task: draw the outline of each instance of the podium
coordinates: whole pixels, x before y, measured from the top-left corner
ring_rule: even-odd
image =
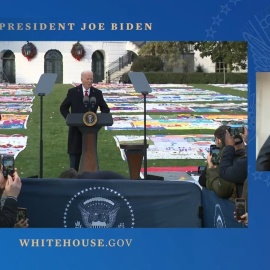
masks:
[[[130,179],[136,180],[140,179],[140,174],[141,166],[143,158],[144,152],[144,144],[140,144],[138,143],[136,144],[120,144],[120,148],[123,149],[124,149],[127,159],[129,168],[130,175]],[[146,147],[150,146],[148,145],[148,143]]]
[[[71,127],[77,127],[82,134],[82,150],[81,163],[79,173],[86,172],[94,172],[99,171],[98,159],[97,152],[97,135],[99,130],[104,126],[111,126],[113,123],[113,119],[111,113],[97,113],[97,121],[95,125],[91,126],[86,126],[83,121],[84,113],[74,113],[68,115],[66,119],[66,124]]]

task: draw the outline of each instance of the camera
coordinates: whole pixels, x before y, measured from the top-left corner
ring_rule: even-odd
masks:
[[[198,174],[201,175],[204,170],[205,170],[206,166],[198,166]]]
[[[27,218],[27,210],[26,208],[22,208],[18,207],[17,210],[17,215],[16,222],[20,221],[22,218],[22,220],[26,220]]]
[[[228,132],[229,132],[231,136],[240,135],[240,133],[244,134],[244,128],[241,126],[237,126],[235,127],[231,126],[228,128]]]
[[[237,198],[235,199],[235,203],[236,219],[239,220],[244,220],[240,217],[246,213],[246,199],[242,198]]]
[[[218,147],[214,144],[213,144],[211,145],[210,146],[210,153],[212,156],[212,150]]]
[[[220,156],[220,148],[215,145],[211,145],[210,148],[210,153],[212,156],[212,160],[211,160],[214,165],[218,165],[219,164]]]
[[[2,157],[3,173],[4,178],[7,178],[8,175],[13,176],[14,172],[14,156],[12,155],[3,155]]]

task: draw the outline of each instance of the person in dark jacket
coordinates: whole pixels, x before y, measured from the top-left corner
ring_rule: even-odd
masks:
[[[247,144],[247,130],[244,126],[244,134],[240,135],[231,136],[228,131],[226,131],[225,140],[225,147],[221,158],[220,165],[220,177],[232,183],[236,184],[237,188],[237,192],[238,198],[242,196],[243,185],[245,180],[247,179],[247,151],[246,147],[244,143],[244,138]]]
[[[19,195],[21,188],[21,181],[16,169],[15,171],[12,178],[9,174],[6,179],[5,177],[4,179],[3,171],[3,167],[1,164],[0,175],[0,196],[1,198],[4,192],[4,194],[6,198],[3,206],[1,210],[0,211],[0,227],[10,227],[8,228],[14,227],[15,223],[16,223],[17,213],[17,198]],[[1,157],[0,160],[1,162]]]
[[[235,184],[229,182],[221,178],[219,172],[219,164],[217,165],[213,164],[212,159],[212,155],[209,153],[207,157],[207,164],[205,177],[206,181],[205,185],[207,189],[214,191],[217,195],[218,196],[222,198],[227,198],[231,200],[232,202],[237,197]],[[214,133],[216,146],[220,147],[220,153],[219,157],[221,157],[224,149],[225,142],[225,133],[229,126],[223,125],[216,129]]]
[[[259,171],[270,171],[270,136],[269,136],[261,148],[258,155],[256,163],[256,170]]]
[[[225,144],[224,140],[225,136],[224,138],[225,131],[228,127],[225,125],[223,125],[221,126],[215,130],[214,135],[215,139],[215,143],[219,148],[223,148],[224,143]],[[210,166],[205,166],[205,168],[202,172],[199,178],[199,183],[202,187],[206,187],[206,180],[207,168]],[[211,162],[211,157],[210,160]],[[212,167],[211,165],[210,167]]]
[[[63,117],[66,119],[69,113],[84,113],[89,111],[89,107],[84,105],[83,100],[85,96],[89,96],[89,101],[93,97],[95,97],[96,101],[94,105],[92,105],[91,111],[96,113],[99,106],[101,113],[109,113],[110,110],[106,102],[103,97],[102,91],[97,89],[92,86],[93,82],[93,71],[83,71],[81,74],[81,82],[83,83],[76,87],[69,89],[66,97],[62,103],[60,107],[60,111]],[[68,152],[70,159],[70,168],[73,168],[78,171],[81,157],[82,149],[82,135],[77,127],[69,127],[68,140]]]

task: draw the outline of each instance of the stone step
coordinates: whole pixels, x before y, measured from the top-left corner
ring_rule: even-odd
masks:
[[[122,75],[127,72],[131,70],[130,69],[132,65],[132,63],[123,68],[119,71],[116,72],[110,75],[112,76],[110,78],[111,82],[112,82],[118,79],[119,80]]]

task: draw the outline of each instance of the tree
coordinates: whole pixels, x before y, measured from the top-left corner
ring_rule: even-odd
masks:
[[[144,45],[139,52],[140,57],[141,56],[159,56],[165,64],[165,68],[170,71],[174,68],[173,67],[179,66],[183,66],[184,65],[183,61],[184,60],[179,57],[185,53],[190,51],[190,42],[168,41],[164,41],[166,42],[149,42]]]
[[[162,71],[164,67],[163,61],[157,56],[153,56],[149,55],[147,56],[140,56],[135,58],[135,60],[134,60],[130,70],[133,71],[141,71],[145,72],[154,71]]]
[[[216,63],[217,62],[221,62],[225,63],[230,66],[229,67],[230,70],[239,70],[240,68],[245,69],[247,68],[247,42],[222,42],[218,41],[220,42],[194,42],[194,49],[200,51],[200,56],[203,58],[209,56],[211,57],[212,62]]]

